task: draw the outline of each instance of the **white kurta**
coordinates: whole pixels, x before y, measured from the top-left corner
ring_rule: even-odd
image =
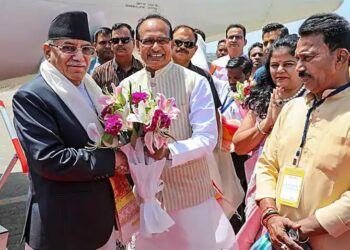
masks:
[[[229,55],[227,55],[222,57],[221,57],[217,59],[212,62],[212,65],[215,65],[216,68],[213,74],[215,77],[221,80],[228,81],[227,73],[227,69],[226,68],[227,64],[230,59]]]
[[[169,212],[169,214],[176,223],[170,228],[168,232],[156,235],[150,238],[138,235],[136,239],[136,250],[208,250],[227,249],[238,250],[238,248],[233,230],[228,220],[219,205],[214,198],[210,198],[209,200],[196,206],[178,211]]]
[[[182,209],[167,211],[175,222],[174,226],[170,227],[169,231],[155,235],[149,238],[139,234],[136,239],[136,250],[162,250],[166,249],[197,250],[212,250],[221,248],[228,249],[234,246],[235,240],[235,236],[232,228],[223,211],[214,198],[209,199],[196,205]],[[217,126],[214,114],[214,105],[211,91],[206,79],[202,77],[196,77],[196,81],[194,85],[189,99],[188,116],[192,131],[192,135],[189,139],[179,140],[168,145],[172,156],[172,165],[167,167],[176,168],[180,165],[211,153],[217,142]],[[153,78],[148,79],[149,73],[144,70],[135,74],[136,82],[147,81],[154,82]],[[155,73],[155,78],[159,79],[162,74],[169,74],[173,67],[178,67],[170,64]],[[183,68],[184,71],[187,75],[196,74]],[[128,82],[133,76],[124,80]],[[176,78],[173,83],[176,87]],[[182,188],[186,191],[186,186]]]

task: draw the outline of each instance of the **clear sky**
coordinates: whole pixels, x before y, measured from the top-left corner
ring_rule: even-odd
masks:
[[[334,12],[336,13],[343,16],[349,21],[350,21],[350,0],[344,0],[343,4]],[[261,41],[261,30],[259,31],[251,32],[247,34],[246,39],[247,37],[247,44],[245,47],[245,54],[252,43],[259,41],[260,43]],[[290,34],[296,33],[297,34],[298,33],[298,29],[301,24],[305,19],[297,21],[293,22],[291,22],[284,25],[288,27]],[[207,46],[207,53],[215,53],[216,51],[217,41],[206,44],[208,45]]]

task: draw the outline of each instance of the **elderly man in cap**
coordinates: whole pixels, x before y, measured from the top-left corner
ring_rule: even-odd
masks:
[[[15,128],[28,161],[30,186],[24,234],[27,249],[63,250],[61,249],[116,249],[116,243],[114,235],[114,196],[108,178],[114,175],[117,166],[126,164],[124,156],[109,149],[99,149],[91,151],[84,149],[89,141],[86,125],[92,122],[99,124],[98,115],[101,108],[96,100],[102,92],[90,76],[86,74],[91,56],[95,53],[95,49],[91,46],[87,15],[83,12],[68,12],[59,15],[52,21],[48,34],[48,41],[43,44],[43,51],[46,59],[40,66],[39,74],[17,91],[13,100],[14,118]]]

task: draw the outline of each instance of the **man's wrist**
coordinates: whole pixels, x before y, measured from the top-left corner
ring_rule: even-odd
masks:
[[[267,227],[268,221],[272,218],[278,216],[280,216],[277,210],[271,209],[266,209],[266,212],[262,214],[262,219],[261,224],[265,227]]]

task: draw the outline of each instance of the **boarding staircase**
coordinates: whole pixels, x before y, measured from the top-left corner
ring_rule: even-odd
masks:
[[[4,185],[11,173],[11,172],[15,165],[18,160],[20,161],[22,168],[22,172],[27,175],[28,171],[27,162],[25,156],[21,147],[15,131],[6,111],[4,102],[0,99],[0,110],[1,116],[5,124],[13,144],[15,152],[10,162],[6,168],[4,173],[0,178],[0,190]],[[4,250],[6,249],[9,233],[7,229],[0,225],[0,250]]]

